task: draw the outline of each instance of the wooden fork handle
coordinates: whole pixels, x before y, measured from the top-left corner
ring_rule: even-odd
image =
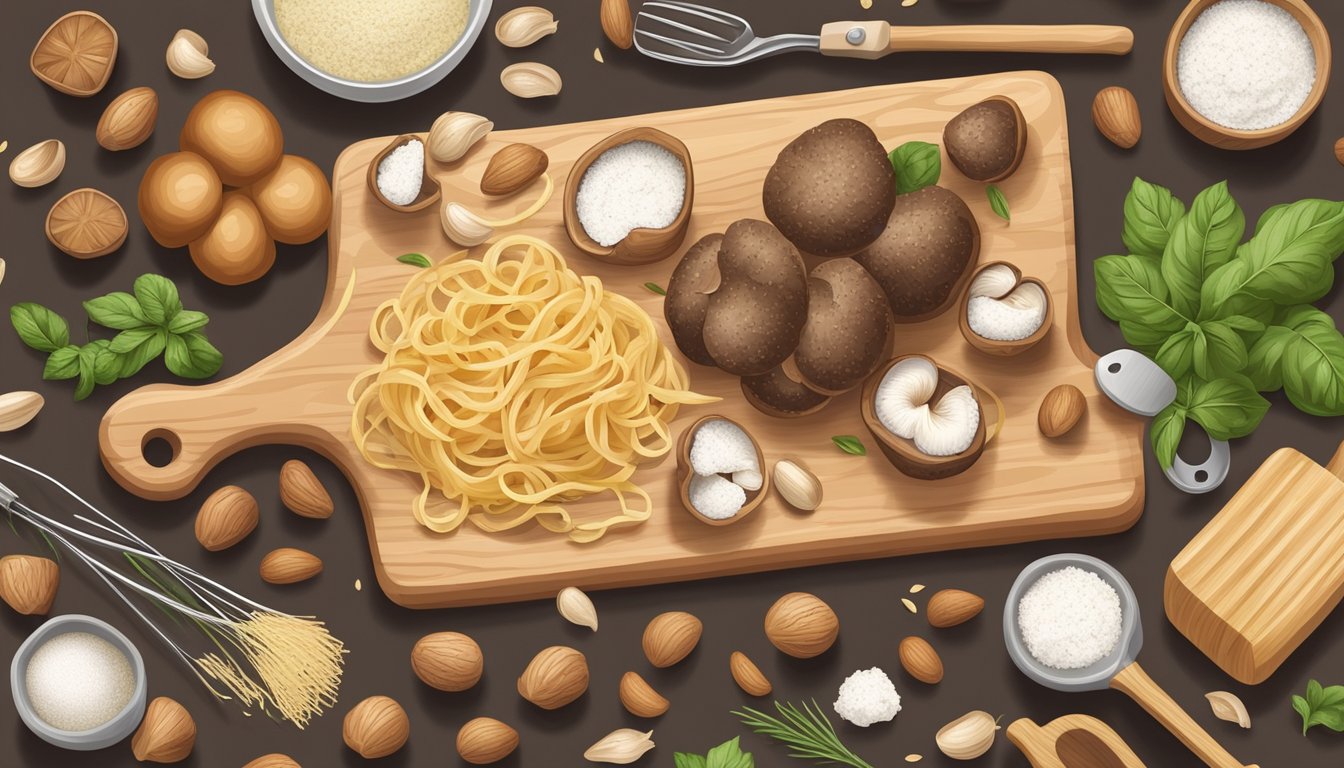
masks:
[[[1187,713],[1135,662],[1116,674],[1109,686],[1124,693],[1136,702],[1178,739],[1210,768],[1258,768],[1258,766],[1245,766],[1229,753]]]
[[[823,54],[850,58],[877,59],[894,52],[929,51],[1049,53],[1074,53],[1123,55],[1129,53],[1133,46],[1133,32],[1126,27],[1098,25],[962,25],[940,26],[894,26],[884,21],[836,22],[822,26],[820,49]]]

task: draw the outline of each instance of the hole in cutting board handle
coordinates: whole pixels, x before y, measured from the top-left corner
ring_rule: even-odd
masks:
[[[141,453],[146,463],[157,468],[163,468],[169,466],[180,454],[182,445],[180,437],[170,429],[162,428],[149,431],[142,441]]]

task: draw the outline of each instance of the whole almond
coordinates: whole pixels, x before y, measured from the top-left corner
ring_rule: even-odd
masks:
[[[282,547],[274,550],[263,557],[259,569],[261,578],[268,583],[280,585],[298,583],[314,577],[321,573],[323,566],[321,559],[311,553],[295,548]]]
[[[602,0],[600,7],[600,24],[606,36],[613,44],[622,49],[629,49],[633,46],[634,23],[628,0]]]
[[[139,762],[175,763],[186,759],[193,750],[197,731],[196,724],[188,711],[179,703],[171,698],[160,696],[149,703],[141,723],[132,738],[131,745],[134,756]]]
[[[18,613],[26,615],[45,615],[50,609],[59,587],[60,569],[55,561],[45,558],[26,555],[11,555],[0,558],[0,598]]]
[[[573,702],[586,692],[589,682],[589,670],[584,655],[578,651],[564,646],[554,646],[544,649],[535,656],[518,679],[517,690],[523,698],[543,709],[554,710]]]
[[[286,507],[300,516],[317,519],[329,518],[333,514],[334,504],[328,492],[307,464],[298,460],[289,460],[281,467],[279,488],[282,502]]]
[[[120,151],[136,147],[146,141],[154,131],[158,112],[158,97],[153,89],[146,87],[137,87],[120,94],[107,106],[97,124],[95,135],[98,144],[107,150]]]
[[[930,598],[926,612],[929,623],[935,628],[948,628],[962,624],[978,615],[984,607],[984,600],[975,594],[957,589],[945,589],[936,593]]]
[[[502,760],[513,752],[519,744],[519,736],[516,730],[502,722],[488,717],[477,717],[464,724],[458,733],[456,741],[457,751],[465,762],[475,765],[488,765]]]
[[[1119,147],[1129,149],[1137,144],[1142,134],[1141,117],[1138,104],[1133,94],[1123,87],[1113,86],[1102,89],[1096,94],[1092,108],[1092,114],[1095,125],[1106,138]]]
[[[772,685],[755,664],[743,652],[735,651],[730,655],[730,671],[734,680],[743,691],[752,696],[761,697],[772,693]]]
[[[691,653],[699,642],[704,627],[697,617],[685,612],[667,612],[657,616],[648,623],[643,635],[642,644],[645,655],[654,667],[664,668],[675,665]]]
[[[279,753],[271,753],[257,758],[244,765],[243,768],[303,768],[300,764],[287,755]]]
[[[435,689],[451,692],[458,692],[470,689],[479,681],[483,673],[483,654],[478,644],[469,636],[455,632],[437,632],[422,637],[412,649],[411,662],[413,670],[419,679]]]
[[[1335,157],[1340,164],[1344,166],[1344,138],[1339,138],[1334,145],[1334,151]]]
[[[932,646],[923,638],[911,636],[903,639],[899,644],[898,653],[901,664],[909,675],[922,683],[937,684],[944,678],[944,667],[940,657]]]
[[[770,608],[765,617],[764,626],[767,637],[778,650],[797,658],[811,658],[823,653],[833,645],[839,633],[839,621],[835,613],[824,601],[809,593],[795,592],[784,595]]]
[[[494,196],[509,195],[521,190],[544,173],[547,169],[549,160],[545,152],[531,145],[522,143],[515,143],[503,147],[492,156],[481,179],[480,187],[483,194]]]
[[[39,393],[28,391],[16,391],[0,395],[0,432],[7,432],[16,430],[28,424],[38,413],[44,405],[44,399]]]
[[[619,684],[619,697],[622,703],[629,712],[637,717],[650,718],[661,716],[669,710],[669,701],[659,694],[637,673],[631,671],[625,673]]]
[[[233,546],[249,535],[257,526],[259,519],[258,503],[247,490],[230,484],[215,491],[202,504],[195,522],[195,535],[201,546],[210,551],[219,551]]]
[[[345,745],[367,760],[385,757],[400,749],[411,736],[411,722],[397,701],[386,696],[371,696],[357,704],[345,715],[345,719],[341,724],[341,735],[345,740]]]
[[[1044,397],[1038,412],[1038,428],[1043,435],[1049,438],[1058,438],[1066,434],[1076,426],[1086,412],[1087,404],[1085,396],[1078,387],[1068,384],[1053,387]]]

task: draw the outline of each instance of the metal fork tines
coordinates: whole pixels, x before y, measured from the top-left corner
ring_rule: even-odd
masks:
[[[647,0],[637,14],[635,29],[635,45],[641,52],[652,57],[677,63],[706,66],[737,64],[791,50],[819,47],[819,38],[814,35],[784,35],[762,38],[755,35],[749,23],[739,16],[713,8],[679,0]]]

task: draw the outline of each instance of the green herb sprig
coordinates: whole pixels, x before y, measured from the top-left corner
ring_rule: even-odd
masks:
[[[1311,199],[1271,208],[1261,216],[1250,239],[1243,243],[1247,219],[1223,181],[1200,192],[1188,208],[1166,188],[1136,178],[1125,201],[1122,240],[1129,254],[1104,256],[1095,262],[1096,298],[1103,313],[1117,322],[1126,341],[1157,362],[1179,384],[1176,400],[1156,416],[1149,437],[1161,466],[1170,468],[1188,418],[1196,421],[1213,439],[1228,440],[1246,436],[1257,428],[1270,405],[1260,393],[1282,390],[1298,409],[1316,416],[1344,415],[1344,339],[1330,316],[1310,304],[1328,293],[1334,281],[1334,262],[1344,249],[1344,203]]]
[[[421,253],[410,252],[397,257],[397,261],[408,265],[423,268],[427,268],[431,266],[429,259]]]
[[[859,768],[873,768],[868,763],[844,746],[832,725],[816,702],[812,701],[810,706],[805,702],[800,708],[790,703],[774,703],[780,717],[775,717],[750,708],[731,712],[755,733],[767,736],[789,746],[789,757],[812,760],[823,764],[834,763]]]
[[[755,768],[754,760],[751,754],[742,752],[739,744],[740,738],[736,737],[712,749],[705,755],[678,752],[674,753],[674,762],[675,768]]]
[[[1292,699],[1292,707],[1301,715],[1303,722],[1303,735],[1305,736],[1310,728],[1322,725],[1336,732],[1344,732],[1344,686],[1338,685],[1323,687],[1317,680],[1309,680],[1305,697],[1294,695]]]
[[[222,355],[209,341],[203,330],[210,320],[205,313],[184,309],[176,286],[164,276],[146,273],[134,282],[133,293],[115,292],[84,302],[83,306],[90,322],[119,332],[112,339],[93,339],[82,345],[71,344],[69,326],[63,317],[38,303],[22,302],[10,308],[11,322],[22,342],[34,350],[49,353],[42,373],[45,380],[76,380],[75,400],[84,400],[98,387],[135,375],[146,365],[162,355],[170,372],[183,378],[201,379],[213,376],[222,365]]]
[[[1011,214],[1008,202],[1006,196],[998,186],[994,184],[989,184],[986,188],[986,194],[990,205],[993,212],[1005,221],[1011,222]]]
[[[857,437],[852,435],[838,435],[831,438],[832,442],[842,451],[850,455],[863,456],[867,454],[866,448],[862,441]]]
[[[910,141],[901,145],[889,153],[889,161],[893,167],[897,194],[907,194],[938,183],[941,175],[941,153],[938,145],[920,141]]]

